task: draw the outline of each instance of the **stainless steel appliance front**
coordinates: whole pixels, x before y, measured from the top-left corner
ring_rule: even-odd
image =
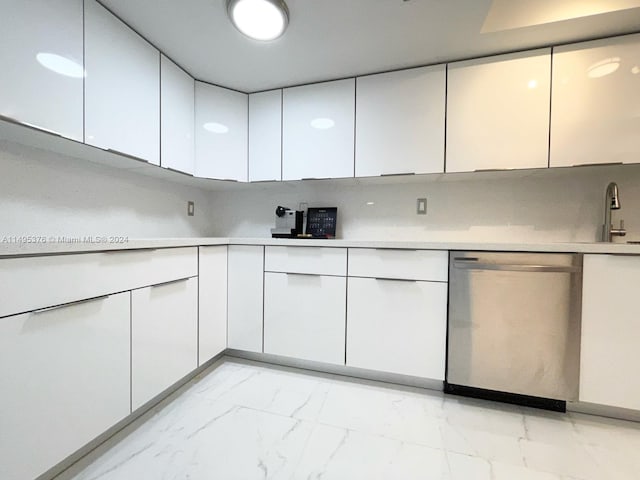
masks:
[[[582,254],[541,254],[489,252],[461,252],[451,251],[450,256],[450,278],[447,383],[480,389],[557,400],[576,400],[578,395],[582,270]]]

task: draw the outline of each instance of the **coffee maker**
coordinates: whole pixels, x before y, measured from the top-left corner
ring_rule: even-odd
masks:
[[[303,211],[296,211],[282,206],[278,206],[275,212],[276,216],[275,227],[271,229],[272,238],[294,238],[303,233]]]

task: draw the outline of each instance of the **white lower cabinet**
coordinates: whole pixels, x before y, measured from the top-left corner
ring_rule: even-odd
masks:
[[[447,284],[443,282],[433,282],[367,278],[349,278],[348,283],[347,335],[346,364],[354,367],[439,380],[444,380],[445,368],[447,303]]]
[[[583,267],[583,290],[580,379],[579,401],[621,408],[640,410],[640,377],[637,372],[640,361],[640,319],[637,296],[640,282],[640,256],[585,255]]]
[[[228,250],[228,348],[261,353],[263,349],[263,288],[264,246],[242,245],[229,245]]]
[[[202,365],[226,349],[227,345],[227,245],[199,247],[199,271],[198,284],[199,288],[198,337],[199,346],[198,351],[198,365]]]
[[[345,364],[345,322],[346,300],[346,277],[265,272],[264,338],[264,352],[266,353],[340,365]]]
[[[132,392],[132,410],[137,409],[185,376],[197,367],[198,280],[196,276],[132,291],[132,328],[131,345],[132,357],[131,370]]]
[[[2,393],[0,400],[0,479],[30,479],[36,477],[61,461],[125,417],[130,413],[130,292],[118,294],[0,319],[0,382]]]

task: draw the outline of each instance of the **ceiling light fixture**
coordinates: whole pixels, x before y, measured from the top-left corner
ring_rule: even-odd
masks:
[[[257,40],[264,41],[275,40],[283,34],[288,25],[289,19],[289,14],[287,6],[284,0],[227,0],[227,12],[234,26],[242,33],[248,37]]]

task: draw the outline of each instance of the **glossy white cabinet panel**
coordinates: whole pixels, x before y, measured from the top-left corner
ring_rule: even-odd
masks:
[[[83,47],[83,0],[3,0],[0,4],[0,30],[2,34],[0,45],[0,59],[3,69],[0,79],[0,115],[59,134],[78,141],[83,141],[83,82],[84,70]]]
[[[458,172],[491,169],[511,169],[544,168],[548,167],[550,84],[551,80],[551,60],[550,49],[541,49],[521,53],[504,55],[448,64],[446,164],[446,172]]]
[[[277,273],[265,273],[264,340],[264,353],[334,364],[345,365],[345,322],[346,300],[346,277],[338,277]]]
[[[2,390],[0,418],[0,479],[33,479],[55,465],[125,417],[130,413],[130,292],[42,311],[24,314],[0,319],[0,383]]]
[[[563,46],[553,49],[553,97],[552,102],[550,167],[605,163],[640,163],[640,66],[640,34]]]
[[[436,282],[410,282],[399,280],[381,280],[370,278],[348,278],[347,345],[347,365],[355,367],[440,380],[444,380],[446,349],[447,296],[447,284]]]
[[[355,79],[341,80],[283,89],[283,180],[296,180],[308,178],[337,178],[354,176],[354,132],[355,110]]]
[[[138,288],[154,284],[197,275],[198,269],[197,247],[184,247],[153,250],[129,250],[94,253],[0,259],[0,317],[29,311],[41,308]]]
[[[183,280],[139,289],[132,292],[131,313],[131,349],[132,355],[131,360],[132,410],[137,409],[197,368],[198,362],[197,354],[198,342],[198,281],[197,276]]]
[[[210,246],[206,247],[199,247],[199,273],[198,277],[199,293],[198,337],[199,345],[199,365],[203,364],[226,349],[227,345],[227,246]]]
[[[195,82],[193,78],[165,56],[161,54],[161,166],[186,173],[193,174],[195,169],[195,157],[194,120],[195,110]]]
[[[85,0],[85,64],[86,70],[85,93],[85,143],[99,147],[118,151],[159,165],[160,157],[160,55],[158,51],[94,0]]]
[[[264,246],[255,246],[229,245],[228,250],[228,348],[261,353],[263,350],[263,288]]]
[[[629,409],[640,410],[640,377],[637,372],[640,361],[640,317],[638,307],[638,285],[640,285],[640,256],[584,255],[583,277],[582,330],[579,401]]]
[[[349,248],[348,265],[349,276],[387,278],[434,281],[446,282],[448,278],[448,252],[433,250],[406,250]]]
[[[249,181],[259,181],[282,180],[282,174],[282,89],[262,92],[249,95]]]
[[[230,180],[247,181],[248,175],[248,98],[246,94],[200,82],[196,82],[195,110],[196,114],[195,126],[196,136],[196,156],[195,175],[199,177]]]
[[[321,247],[299,247],[265,246],[265,271],[278,272],[285,272],[307,274],[330,275],[345,276],[347,269],[347,249],[343,248]]]
[[[356,99],[356,142],[355,173],[356,177],[408,173],[444,173],[445,115],[446,81],[445,65],[433,66],[380,74],[357,78]]]

